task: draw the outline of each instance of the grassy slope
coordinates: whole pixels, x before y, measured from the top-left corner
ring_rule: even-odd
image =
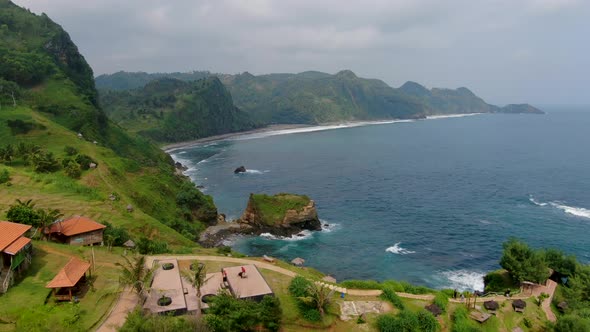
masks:
[[[95,291],[89,290],[77,306],[69,303],[54,304],[50,297],[45,305],[51,290],[45,288],[45,286],[67,262],[71,256],[75,256],[89,261],[91,254],[91,249],[74,247],[36,241],[33,245],[35,249],[32,264],[23,277],[6,294],[1,297],[0,306],[0,318],[8,324],[0,324],[0,331],[26,330],[31,331],[62,331],[66,329],[73,331],[87,331],[94,327],[101,319],[116,298],[117,288],[118,270],[113,263],[121,261],[120,251],[109,252],[104,248],[95,248],[96,269],[92,276],[96,278],[94,282]],[[71,320],[76,312],[79,312],[79,319],[69,323],[65,322]]]

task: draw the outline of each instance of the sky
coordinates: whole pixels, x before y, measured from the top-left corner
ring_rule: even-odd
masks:
[[[339,0],[183,0],[167,1],[145,0],[12,0],[38,14],[43,12],[66,29],[97,75],[119,71],[171,72],[176,71],[208,70],[212,72],[234,74],[246,71],[255,74],[315,70],[332,73],[348,68],[361,77],[381,79],[395,88],[410,80],[431,87],[467,87],[487,101],[498,105],[527,102],[536,105],[590,105],[590,0],[369,0],[361,1]]]

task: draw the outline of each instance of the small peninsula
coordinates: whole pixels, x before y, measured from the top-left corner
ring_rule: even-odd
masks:
[[[300,195],[285,193],[281,193],[272,196],[264,194],[250,194],[247,207],[240,218],[233,222],[227,222],[221,218],[217,224],[206,229],[199,237],[199,243],[206,247],[214,247],[222,244],[223,240],[230,236],[235,234],[254,235],[259,235],[263,233],[269,233],[273,235],[287,237],[295,235],[304,230],[310,230],[317,231],[321,230],[321,223],[318,217],[317,210],[315,206],[315,202],[305,195]]]

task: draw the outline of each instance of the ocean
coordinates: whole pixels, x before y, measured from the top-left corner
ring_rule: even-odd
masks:
[[[511,237],[520,238],[534,247],[554,247],[575,255],[584,263],[590,260],[590,111],[551,111],[545,115],[517,115],[485,114],[456,117],[439,117],[426,120],[349,124],[245,135],[222,141],[205,143],[172,151],[173,158],[189,167],[186,173],[204,192],[213,196],[218,209],[230,219],[239,217],[246,206],[249,194],[289,192],[308,195],[315,201],[325,230],[319,232],[306,232],[305,237],[281,238],[270,236],[235,238],[228,244],[248,255],[269,255],[289,261],[296,257],[303,257],[307,264],[339,279],[397,279],[431,287],[482,290],[484,273],[498,268],[504,242]],[[249,170],[244,174],[234,175],[233,170],[242,164]]]

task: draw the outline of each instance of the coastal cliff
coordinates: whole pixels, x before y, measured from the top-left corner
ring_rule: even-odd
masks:
[[[248,204],[240,219],[233,222],[227,222],[220,220],[217,225],[207,228],[200,236],[199,241],[203,246],[210,247],[216,246],[222,244],[223,240],[230,236],[237,234],[252,235],[259,235],[263,233],[269,233],[278,236],[289,237],[297,234],[304,230],[312,230],[317,231],[321,230],[321,223],[318,217],[315,202],[306,196],[300,195],[281,193],[273,196],[262,194],[250,194]]]

